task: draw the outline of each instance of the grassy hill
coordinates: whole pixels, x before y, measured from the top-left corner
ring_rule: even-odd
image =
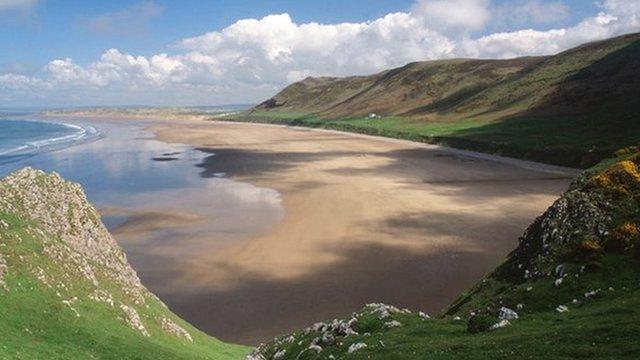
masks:
[[[576,167],[590,167],[620,147],[638,144],[640,138],[640,34],[631,34],[607,40],[586,44],[553,56],[502,60],[483,60],[461,59],[419,62],[369,76],[341,78],[309,78],[291,85],[278,94],[251,110],[227,119],[243,121],[254,121],[327,128],[408,139]],[[372,112],[382,117],[372,119],[368,117]]]
[[[88,203],[80,186],[63,181],[58,175],[45,173],[26,168],[0,181],[0,359],[240,359],[248,352],[248,348],[223,343],[204,334],[172,314],[161,301],[143,287],[135,272],[129,265],[124,254],[102,224],[96,210]]]
[[[347,318],[318,323],[304,330],[277,338],[253,351],[252,359],[446,359],[455,358],[492,359],[513,358],[536,359],[542,357],[556,359],[585,358],[611,359],[638,358],[640,354],[640,154],[636,148],[620,152],[618,158],[606,162],[584,173],[571,185],[570,189],[527,229],[516,248],[500,266],[436,317],[400,309],[382,304],[371,304]]]

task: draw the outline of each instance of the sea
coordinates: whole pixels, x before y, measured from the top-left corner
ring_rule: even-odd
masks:
[[[20,161],[42,153],[59,150],[82,143],[91,141],[101,138],[100,130],[92,126],[57,122],[16,119],[14,117],[25,116],[21,114],[10,113],[4,115],[0,113],[0,165]]]

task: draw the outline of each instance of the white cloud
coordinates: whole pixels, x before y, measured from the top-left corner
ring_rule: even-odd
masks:
[[[299,74],[324,74],[343,75],[376,71],[386,67],[396,66],[418,58],[447,57],[454,48],[453,42],[441,35],[424,27],[420,21],[406,13],[394,13],[367,23],[349,23],[326,25],[314,23],[296,24],[288,14],[271,15],[259,20],[242,20],[219,32],[214,32],[181,41],[178,46],[194,55],[203,56],[225,75],[236,74],[236,79],[249,83],[255,82],[280,84],[284,78],[295,77]]]
[[[449,31],[482,30],[491,17],[490,7],[490,0],[418,0],[416,4],[413,6],[412,13],[416,17],[424,19],[428,27],[442,31]]]
[[[313,75],[337,76],[370,73],[418,60],[458,57],[501,58],[529,55],[552,54],[585,42],[640,30],[640,0],[606,0],[600,4],[600,13],[584,19],[575,26],[544,31],[529,29],[472,37],[473,31],[485,27],[490,16],[483,12],[491,7],[487,1],[455,0],[454,6],[463,13],[478,15],[477,19],[466,22],[447,11],[442,0],[417,2],[410,12],[393,13],[367,22],[331,24],[308,23],[298,24],[288,14],[270,15],[260,19],[243,19],[221,30],[182,40],[173,45],[176,54],[170,55],[163,53],[147,57],[128,54],[116,49],[107,50],[100,58],[90,64],[80,65],[69,59],[51,60],[37,78],[8,73],[0,78],[0,88],[5,99],[9,97],[11,89],[33,87],[33,92],[52,101],[79,101],[99,103],[199,104],[252,102],[264,99],[288,83]],[[26,99],[22,93],[16,99]],[[544,22],[548,19],[532,19]]]
[[[0,75],[0,90],[24,90],[45,89],[50,88],[50,84],[37,78],[25,76],[26,75],[13,74],[9,73]]]
[[[605,0],[601,6],[605,9],[612,12],[619,13],[619,14],[624,13],[637,17],[640,12],[640,1],[636,0]]]
[[[104,35],[118,35],[137,36],[147,32],[150,20],[162,14],[164,7],[152,1],[148,1],[133,5],[125,9],[119,11],[102,14],[82,21],[82,25],[93,33]]]
[[[477,39],[463,41],[459,49],[465,56],[488,58],[504,58],[527,55],[538,55],[553,54],[576,46],[583,43],[607,38],[627,33],[640,31],[640,0],[621,1],[617,0],[608,0],[601,4],[602,11],[595,16],[587,18],[573,27],[543,31],[532,30],[532,29],[492,34]]]

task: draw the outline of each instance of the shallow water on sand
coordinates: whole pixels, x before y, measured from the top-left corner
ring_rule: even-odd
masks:
[[[144,129],[152,123],[148,121],[81,119],[47,119],[60,122],[93,126],[101,132],[103,138],[57,151],[41,153],[25,159],[0,166],[0,177],[26,166],[59,173],[66,179],[82,184],[89,199],[101,212],[103,220],[125,251],[132,265],[138,272],[144,284],[170,306],[189,291],[188,269],[184,269],[179,259],[186,259],[202,253],[212,252],[231,243],[268,230],[285,216],[278,191],[228,179],[223,173],[209,174],[197,165],[212,155],[185,145],[166,143],[153,139],[153,133]]]

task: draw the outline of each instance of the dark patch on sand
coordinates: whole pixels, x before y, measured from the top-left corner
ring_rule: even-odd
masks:
[[[163,162],[175,161],[179,160],[179,158],[173,157],[154,157],[152,158],[154,161]]]

